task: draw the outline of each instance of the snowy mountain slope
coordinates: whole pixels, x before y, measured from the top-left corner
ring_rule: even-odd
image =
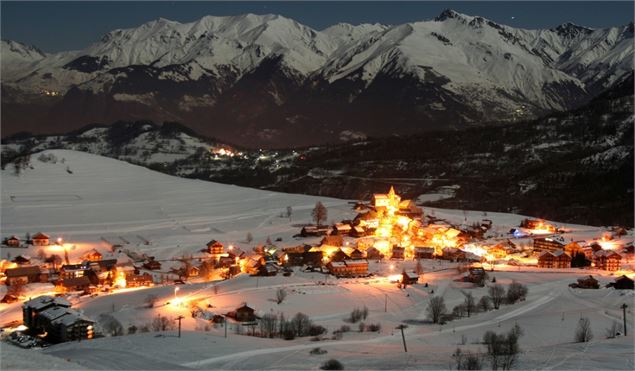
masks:
[[[3,131],[6,135],[20,130],[63,132],[96,122],[144,119],[181,121],[203,133],[254,146],[273,146],[291,143],[300,145],[334,140],[340,132],[351,131],[376,136],[384,134],[387,122],[392,120],[394,129],[404,133],[443,128],[459,128],[475,122],[508,121],[576,107],[613,85],[633,70],[633,25],[593,30],[568,23],[548,30],[524,30],[501,25],[484,18],[447,10],[433,20],[391,26],[376,24],[337,24],[319,32],[283,16],[250,14],[222,17],[208,16],[186,24],[159,18],[135,28],[114,30],[83,50],[45,55],[11,42],[3,42],[2,64],[3,112]],[[41,122],[48,122],[48,130],[42,128]],[[383,112],[374,112],[381,104]]]

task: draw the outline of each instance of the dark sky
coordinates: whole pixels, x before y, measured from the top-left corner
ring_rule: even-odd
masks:
[[[573,1],[556,2],[550,1],[528,1],[475,2],[457,1],[431,2],[273,2],[260,1],[254,2],[115,2],[13,2],[1,1],[1,26],[2,38],[28,43],[48,52],[64,50],[80,49],[99,39],[104,33],[117,28],[130,28],[160,17],[183,22],[193,21],[205,15],[233,15],[247,13],[264,14],[268,13],[281,14],[319,30],[338,22],[399,24],[412,21],[432,19],[444,9],[450,8],[466,14],[479,15],[510,26],[526,28],[550,28],[568,21],[590,27],[603,27],[623,25],[633,20],[634,1],[607,2]]]

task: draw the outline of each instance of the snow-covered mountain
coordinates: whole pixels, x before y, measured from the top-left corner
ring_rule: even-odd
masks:
[[[206,16],[195,22],[181,23],[159,18],[135,28],[111,31],[83,50],[46,54],[16,42],[2,41],[3,133],[10,134],[19,131],[62,132],[96,122],[107,123],[122,119],[143,119],[180,121],[203,133],[246,145],[269,146],[336,141],[343,131],[380,137],[389,126],[393,132],[409,133],[432,129],[455,128],[486,121],[507,121],[577,107],[633,72],[633,25],[595,30],[567,23],[549,30],[524,30],[501,25],[481,17],[468,16],[448,9],[433,20],[396,25],[366,24],[359,25],[339,24],[317,31],[279,15]]]

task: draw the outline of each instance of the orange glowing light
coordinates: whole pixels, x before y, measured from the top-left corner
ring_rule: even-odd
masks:
[[[117,275],[114,281],[114,285],[120,288],[125,288],[127,284],[127,283],[124,271],[119,271],[118,270]]]
[[[387,277],[390,283],[391,282],[401,282],[403,276],[399,274],[395,275],[391,275]]]

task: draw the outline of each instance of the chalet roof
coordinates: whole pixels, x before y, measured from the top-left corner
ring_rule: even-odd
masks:
[[[117,261],[117,259],[103,259],[105,260],[100,260],[89,263],[92,265],[97,265],[101,268],[104,269],[102,268],[110,269],[116,265]]]
[[[564,256],[570,257],[565,251],[561,250],[555,250],[557,251],[553,251],[552,254],[557,257]]]
[[[94,323],[92,321],[74,309],[68,308],[66,313],[60,317],[52,321],[52,324],[61,324],[68,327],[78,322],[85,322]]]
[[[19,277],[24,276],[35,275],[40,274],[41,270],[38,266],[25,266],[27,267],[10,268],[5,271],[5,275],[8,277]]]
[[[17,241],[21,240],[17,237],[18,236],[12,235],[8,238],[6,239],[9,240],[19,240]]]
[[[245,303],[240,307],[236,309],[236,312],[241,311],[247,311],[252,312],[256,311],[254,309],[250,307]]]
[[[82,263],[78,264],[68,264],[62,265],[61,270],[67,271],[78,270],[85,270],[87,269],[87,265]]]
[[[338,223],[337,224],[336,222],[335,227],[337,230],[347,231],[351,230],[351,228],[350,224]]]
[[[84,317],[81,313],[74,309],[70,308],[56,306],[56,307],[49,308],[41,312],[39,315],[49,320],[53,325],[61,324],[66,326],[70,326],[79,321],[84,321],[91,322],[88,318]]]
[[[67,287],[86,286],[90,285],[90,279],[86,276],[80,276],[82,277],[77,277],[66,279],[63,280],[61,284],[63,287]]]
[[[595,252],[594,251],[594,256],[599,257],[603,257],[601,256],[608,257],[612,257],[614,256],[618,258],[619,259],[621,259],[621,255],[616,252],[612,250],[599,250]]]
[[[212,240],[210,241],[205,245],[209,247],[212,246],[221,246],[222,248],[223,244],[222,243],[216,240]]]
[[[61,297],[54,297],[45,295],[34,298],[28,301],[24,302],[23,306],[32,308],[34,310],[38,311],[50,305],[70,307],[72,304],[65,299]]]
[[[368,265],[368,261],[365,259],[354,259],[349,260],[344,260],[343,263],[347,266],[351,266]]]
[[[623,281],[628,282],[633,282],[633,279],[630,278],[625,275],[620,276],[622,277],[617,277],[615,280],[615,282],[619,282]]]
[[[40,316],[47,319],[52,322],[54,320],[58,318],[67,314],[70,308],[68,308],[60,306],[54,306],[50,308],[48,308],[40,312],[39,315]]]
[[[554,251],[545,251],[541,252],[538,258],[540,259],[549,255],[552,256],[556,258],[563,257],[570,259],[571,259],[571,256],[562,250],[556,250]]]
[[[327,235],[329,236],[324,236],[321,242],[322,245],[339,246],[343,245],[343,237],[340,235]]]
[[[47,235],[41,232],[38,232],[30,238],[35,239],[49,239],[51,238]]]
[[[13,260],[14,262],[21,261],[30,261],[31,257],[27,255],[17,255]]]
[[[411,279],[419,278],[419,276],[416,272],[410,271],[406,271],[402,273],[405,276]]]
[[[85,256],[92,254],[99,254],[97,255],[102,256],[102,254],[94,248],[90,250],[84,254],[82,255]]]

